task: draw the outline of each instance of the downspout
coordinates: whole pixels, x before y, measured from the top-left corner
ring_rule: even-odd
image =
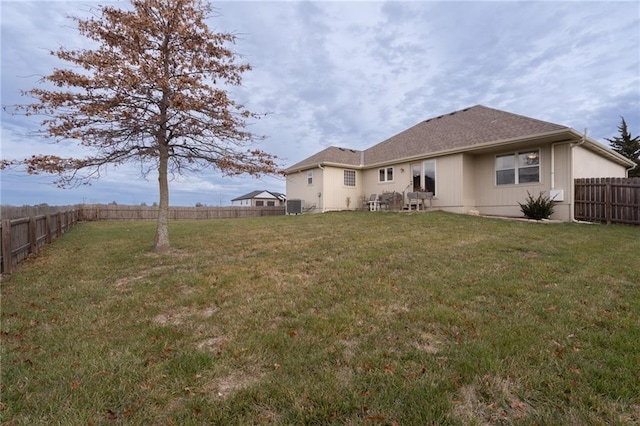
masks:
[[[570,186],[570,193],[571,197],[570,202],[570,219],[572,222],[576,222],[575,215],[575,188],[573,166],[573,158],[574,160],[573,152],[573,148],[581,145],[586,142],[587,134],[587,128],[585,128],[583,135],[580,142],[570,144],[571,153],[570,158],[570,175],[572,180]]]
[[[629,178],[629,172],[637,167],[640,167],[640,166],[632,166],[628,168],[627,168],[625,172],[625,178]]]
[[[363,149],[361,152],[360,150],[360,171],[359,169],[360,175],[360,182],[362,183],[360,192],[362,200],[366,200],[365,186],[364,181],[364,171],[365,153]]]
[[[554,190],[555,188],[555,146],[559,144],[560,143],[553,143],[551,146],[551,152],[550,165],[551,171],[550,180],[551,178],[550,186],[550,190]]]
[[[321,198],[322,194],[324,188],[322,186],[321,188],[317,195],[318,197],[318,206],[320,210],[321,213],[324,213],[324,205]],[[324,166],[320,163],[319,162],[317,166],[320,170],[324,171]],[[324,173],[323,175],[323,179],[322,180],[324,186]]]

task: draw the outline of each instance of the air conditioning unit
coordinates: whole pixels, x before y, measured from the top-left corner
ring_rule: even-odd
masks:
[[[286,205],[286,210],[287,214],[302,214],[303,204],[303,200],[297,199],[288,199]]]

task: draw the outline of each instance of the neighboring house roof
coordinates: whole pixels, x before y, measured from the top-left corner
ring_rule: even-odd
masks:
[[[513,142],[543,136],[570,132],[573,139],[578,139],[582,136],[569,127],[539,120],[483,106],[478,105],[426,120],[363,151],[359,151],[346,148],[329,147],[286,169],[285,174],[322,165],[331,165],[353,167],[370,167],[388,162],[455,151],[469,151],[493,144]],[[589,145],[596,149],[597,142],[589,140]],[[610,157],[609,150],[602,146]],[[623,161],[620,156],[616,156],[618,161]]]
[[[264,190],[257,190],[233,199],[230,201],[236,201],[249,199],[260,198],[271,198],[284,199],[286,198],[285,194]],[[261,195],[266,193],[271,196],[266,196],[258,197]]]

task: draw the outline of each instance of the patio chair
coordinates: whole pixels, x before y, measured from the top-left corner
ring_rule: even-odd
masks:
[[[377,211],[379,208],[379,203],[377,199],[377,194],[371,194],[371,195],[368,201],[367,202],[369,210],[370,211]]]
[[[414,205],[417,211],[418,210],[420,209],[420,201],[417,192],[409,192],[408,194],[407,192],[408,204],[408,209],[409,211],[413,210]]]
[[[379,197],[379,205],[381,210],[383,209],[387,209],[389,208],[389,204],[390,198],[391,193],[383,192]]]

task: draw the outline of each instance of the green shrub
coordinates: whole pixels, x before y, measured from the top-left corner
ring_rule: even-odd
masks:
[[[522,211],[527,218],[538,220],[547,219],[553,214],[554,207],[553,202],[549,196],[544,195],[544,192],[540,192],[539,196],[535,199],[527,190],[528,197],[525,203],[519,203]]]

